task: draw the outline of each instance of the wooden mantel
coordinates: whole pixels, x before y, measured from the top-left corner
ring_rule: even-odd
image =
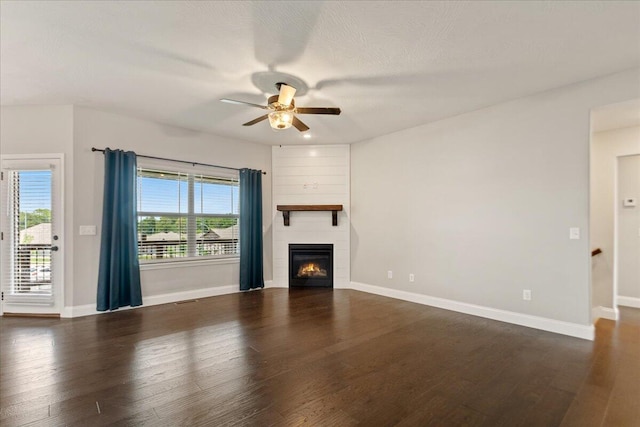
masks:
[[[343,205],[277,205],[277,210],[283,212],[284,226],[290,226],[290,211],[332,211],[332,225],[337,227],[338,223],[337,216],[337,212],[343,210]]]

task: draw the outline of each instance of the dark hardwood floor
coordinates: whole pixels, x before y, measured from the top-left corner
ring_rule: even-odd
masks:
[[[622,309],[622,321],[598,321],[596,342],[591,342],[350,290],[303,290],[271,289],[73,319],[1,318],[0,323],[1,366],[0,419],[1,426],[189,425],[322,426],[446,426],[469,425],[496,426],[640,426],[640,309]]]

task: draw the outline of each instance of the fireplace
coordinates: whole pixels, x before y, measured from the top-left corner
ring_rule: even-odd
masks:
[[[318,287],[333,288],[333,244],[289,244],[289,287]]]

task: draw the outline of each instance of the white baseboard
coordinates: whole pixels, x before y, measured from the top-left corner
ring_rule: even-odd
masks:
[[[589,340],[594,340],[595,331],[593,326],[577,324],[481,306],[435,297],[355,282],[351,282],[349,287],[338,287],[344,289],[351,289],[449,310],[505,322],[561,334]],[[145,307],[193,299],[210,297],[240,292],[237,285],[217,287],[143,297],[144,304],[140,307]],[[68,318],[107,313],[98,311],[95,304],[64,307],[60,317]],[[636,307],[640,307],[640,298],[618,297],[618,304]],[[288,288],[272,281],[265,281],[265,288]],[[605,317],[612,314],[613,310],[602,307],[599,317]],[[134,309],[138,307],[123,307],[118,310],[125,310]],[[638,305],[629,305],[633,303]]]
[[[616,304],[620,306],[630,307],[635,308],[640,308],[640,298],[632,297],[621,296],[617,296],[616,299]]]
[[[595,337],[595,329],[593,325],[583,325],[535,316],[481,306],[435,297],[355,282],[351,282],[352,289],[430,306],[477,316],[514,324],[584,339],[593,341]]]
[[[612,308],[600,306],[592,308],[592,317],[594,324],[597,319],[602,318],[617,321],[619,318],[619,312],[616,308]]]
[[[265,288],[288,288],[288,285],[283,285],[279,283],[275,283],[271,280],[269,281],[265,281]]]
[[[237,284],[227,286],[215,287],[164,294],[151,296],[143,296],[143,305],[135,307],[123,307],[118,309],[118,311],[127,310],[151,306],[201,298],[216,296],[240,292]],[[107,313],[111,311],[96,311],[96,303],[84,305],[64,307],[60,317],[68,318]]]

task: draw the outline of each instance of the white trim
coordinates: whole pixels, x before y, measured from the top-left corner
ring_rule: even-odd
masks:
[[[617,321],[619,318],[619,310],[616,308],[612,308],[600,306],[592,308],[592,319],[594,323],[600,318],[612,320]]]
[[[19,160],[23,159],[30,160],[55,159],[59,159],[64,157],[64,153],[44,153],[40,154],[36,153],[34,154],[4,154],[0,155],[0,160]]]
[[[616,305],[635,308],[640,308],[640,298],[623,296],[617,296],[616,299]]]
[[[275,283],[271,280],[269,280],[264,282],[265,288],[285,288],[289,286],[278,285],[280,284],[273,284]]]
[[[589,340],[594,340],[595,332],[593,325],[583,325],[487,307],[403,291],[355,282],[351,282],[349,289],[355,290],[435,307],[505,322]],[[217,287],[143,297],[144,304],[138,307],[145,307],[182,301],[186,300],[216,296],[240,292],[237,285],[229,285],[227,286]],[[79,306],[64,307],[61,316],[66,318],[108,313],[108,311],[100,312],[95,309],[95,303]],[[265,281],[265,288],[288,288],[280,284],[276,284],[272,281]],[[604,309],[604,313],[612,313],[613,309]],[[118,310],[129,310],[133,307],[123,307]],[[638,303],[640,307],[640,299],[636,299]]]
[[[185,267],[201,266],[225,264],[239,264],[239,256],[228,256],[226,257],[198,259],[194,259],[179,261],[181,260],[168,260],[157,262],[140,262],[140,271],[164,269],[171,269]]]
[[[619,251],[618,232],[619,227],[618,220],[619,211],[618,208],[618,173],[619,157],[621,156],[615,155],[614,172],[614,182],[613,197],[612,197],[614,206],[613,209],[613,224],[614,228],[613,235],[613,285],[611,290],[614,301],[617,297],[618,289],[618,277],[619,279],[618,264]]]
[[[595,329],[593,325],[584,325],[524,314],[481,306],[420,294],[392,289],[355,282],[351,282],[352,289],[435,307],[519,325],[589,340],[595,340]]]
[[[238,284],[226,286],[207,288],[150,296],[143,297],[143,305],[135,307],[121,307],[117,311],[141,308],[157,305],[171,303],[188,300],[222,295],[236,293],[240,292]],[[61,317],[68,318],[99,314],[109,313],[109,311],[100,312],[96,310],[96,303],[77,306],[67,306],[62,309]]]

